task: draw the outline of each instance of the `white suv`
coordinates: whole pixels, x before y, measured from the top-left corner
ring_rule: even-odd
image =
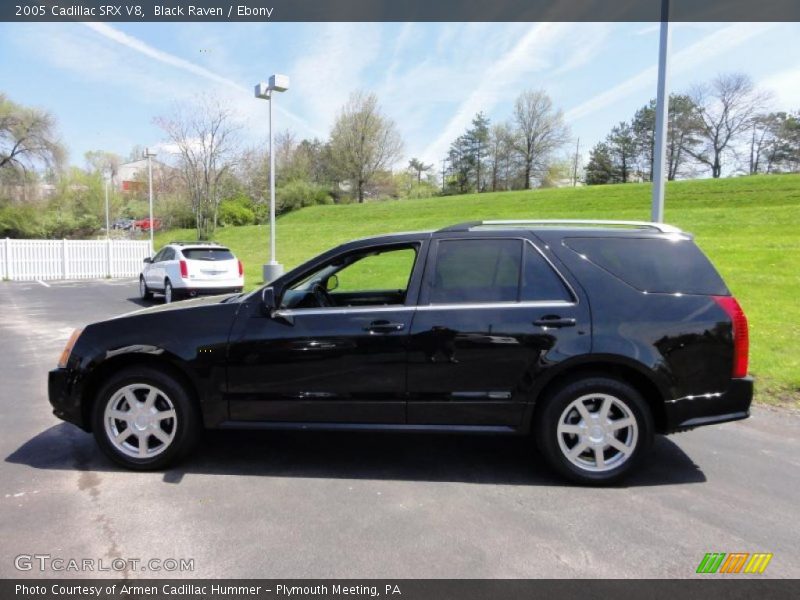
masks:
[[[229,249],[216,243],[198,242],[172,242],[165,246],[153,257],[144,259],[144,266],[139,277],[139,291],[142,299],[151,299],[154,292],[163,293],[166,303],[188,296],[194,296],[200,294],[220,294],[241,292],[244,284],[243,268],[242,264]]]

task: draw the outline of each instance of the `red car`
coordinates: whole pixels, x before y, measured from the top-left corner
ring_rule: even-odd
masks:
[[[148,217],[144,219],[137,220],[133,223],[135,228],[143,231],[149,231],[151,227],[151,221]],[[153,229],[157,231],[161,229],[162,224],[160,219],[155,218],[151,220]]]

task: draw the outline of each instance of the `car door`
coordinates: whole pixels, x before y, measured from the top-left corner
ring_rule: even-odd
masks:
[[[517,427],[521,425],[536,381],[547,368],[570,356],[588,352],[591,344],[589,310],[569,284],[531,239],[523,237],[474,237],[465,239],[452,238],[433,240],[418,308],[413,322],[409,344],[408,393],[408,424],[419,424]]]
[[[228,359],[228,397],[230,418],[237,421],[372,424],[401,424],[405,422],[405,403],[408,336],[418,291],[426,242],[416,241],[411,243],[372,246],[334,257],[324,264],[290,282],[282,292],[280,308],[268,316],[260,307],[250,307],[245,317],[238,317],[231,338]],[[313,284],[325,280],[332,306],[315,305],[315,294],[322,294]],[[341,269],[337,266],[355,258],[354,262]],[[329,283],[337,278],[339,287]]]

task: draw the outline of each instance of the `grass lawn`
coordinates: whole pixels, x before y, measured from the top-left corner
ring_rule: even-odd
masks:
[[[675,182],[668,183],[666,194],[666,221],[694,233],[698,243],[716,265],[749,317],[751,336],[751,372],[757,377],[757,396],[760,401],[800,406],[800,269],[800,174]],[[498,218],[576,218],[649,220],[650,188],[646,183],[482,194],[426,199],[309,207],[278,218],[277,256],[287,269],[331,247],[354,238],[383,233],[436,228],[463,221]],[[266,261],[269,241],[269,226],[220,227],[215,239],[231,248],[244,263],[248,289],[261,284],[261,265]],[[157,247],[173,239],[194,239],[193,229],[158,233]]]

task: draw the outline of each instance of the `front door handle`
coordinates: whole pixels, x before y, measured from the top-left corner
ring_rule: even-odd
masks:
[[[539,319],[534,320],[533,324],[538,326],[558,328],[576,326],[576,318],[561,317],[557,315],[547,315]]]
[[[384,320],[374,321],[364,328],[364,330],[373,333],[389,333],[402,330],[406,325],[403,323],[397,323]]]

